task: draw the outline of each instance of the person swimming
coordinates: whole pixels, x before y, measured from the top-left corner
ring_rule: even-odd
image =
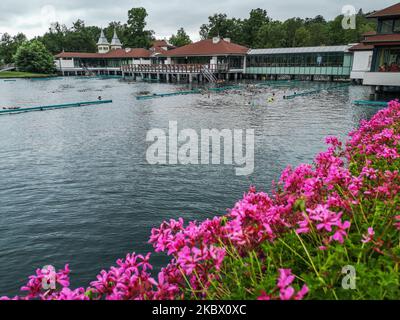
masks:
[[[267,99],[267,102],[270,103],[275,102],[275,93],[273,93],[272,96]]]

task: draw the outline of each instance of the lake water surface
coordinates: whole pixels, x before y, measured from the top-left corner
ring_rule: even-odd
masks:
[[[184,89],[185,85],[129,83],[113,79],[62,78],[48,81],[18,80],[14,82],[0,82],[0,106],[35,106],[95,100],[100,95],[105,99],[113,99],[113,104],[69,109],[0,116],[0,296],[17,294],[19,288],[36,269],[50,264],[58,268],[69,262],[72,270],[72,286],[87,286],[100,270],[114,264],[115,260],[130,252],[144,253],[152,249],[147,243],[151,229],[166,219],[183,217],[187,220],[199,220],[226,213],[251,185],[268,192],[271,184],[286,166],[312,161],[316,153],[325,150],[324,137],[328,135],[345,136],[347,132],[356,127],[361,119],[369,118],[377,109],[353,106],[351,101],[368,97],[367,88],[352,87],[284,101],[282,95],[330,84],[300,83],[291,88],[271,87],[252,97],[235,93],[215,94],[210,96],[192,95],[140,101],[134,98],[140,91],[169,92]],[[236,176],[233,166],[156,166],[147,164],[145,156],[147,131],[154,128],[168,128],[169,121],[177,121],[179,129],[255,129],[255,172],[247,177]],[[276,92],[277,101],[268,105],[266,98]],[[157,255],[153,260],[156,266],[163,264],[164,258]]]

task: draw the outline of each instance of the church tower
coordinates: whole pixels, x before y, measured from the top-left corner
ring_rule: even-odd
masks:
[[[114,30],[114,34],[113,38],[111,42],[111,50],[123,49],[122,48],[122,44],[117,35],[116,30],[115,28]]]
[[[110,44],[104,34],[104,32],[105,31],[101,30],[101,34],[97,44],[98,52],[99,53],[108,53],[110,50]]]

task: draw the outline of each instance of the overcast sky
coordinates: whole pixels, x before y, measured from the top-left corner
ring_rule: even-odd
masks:
[[[283,20],[295,16],[305,18],[322,14],[325,18],[330,19],[340,14],[344,5],[352,4],[357,10],[361,8],[366,12],[383,8],[395,4],[396,0],[306,0],[180,0],[0,0],[0,33],[8,32],[13,35],[19,32],[23,32],[30,38],[45,33],[51,22],[58,21],[70,26],[71,22],[77,19],[83,19],[89,25],[107,26],[110,21],[116,21],[127,22],[127,10],[133,7],[144,6],[147,10],[149,15],[148,20],[148,28],[154,30],[158,38],[168,37],[180,27],[184,27],[194,41],[199,39],[198,33],[200,25],[207,22],[209,16],[215,13],[226,13],[231,17],[246,18],[251,9],[260,7],[267,10],[270,17],[277,20]]]

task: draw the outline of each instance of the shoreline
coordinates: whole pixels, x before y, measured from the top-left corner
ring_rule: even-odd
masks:
[[[38,74],[26,72],[4,71],[6,72],[0,72],[0,79],[4,80],[11,79],[24,79],[43,78],[54,78],[58,77],[58,75],[46,74]]]

